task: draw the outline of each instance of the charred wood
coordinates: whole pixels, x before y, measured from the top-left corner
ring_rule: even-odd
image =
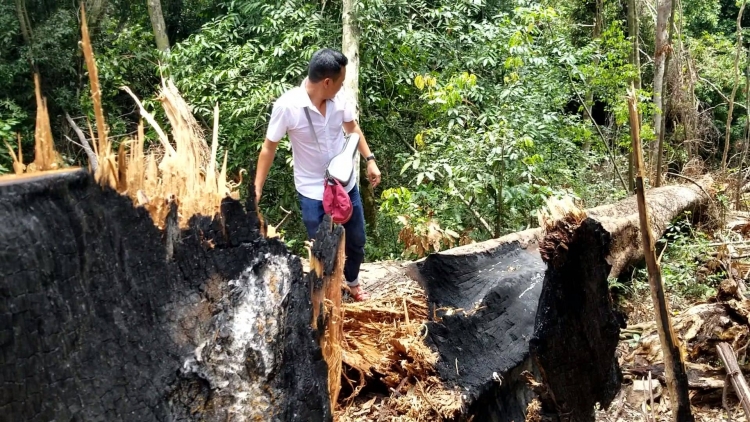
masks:
[[[188,227],[163,237],[145,209],[133,207],[131,200],[99,185],[83,170],[0,182],[0,215],[5,223],[0,229],[0,379],[0,420],[16,421],[79,420],[128,420],[151,421],[181,420],[236,421],[259,419],[313,421],[332,420],[327,388],[327,367],[311,324],[310,279],[304,276],[299,258],[290,254],[280,241],[262,238],[255,209],[226,198],[217,217],[193,217]]]

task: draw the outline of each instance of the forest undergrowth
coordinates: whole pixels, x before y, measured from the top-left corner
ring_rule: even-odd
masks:
[[[734,210],[736,204],[724,193],[718,192],[711,204],[700,216],[687,211],[672,222],[663,237],[657,242],[656,251],[661,267],[663,283],[668,301],[674,330],[680,340],[689,381],[691,404],[696,421],[747,420],[740,404],[726,378],[724,365],[717,355],[716,346],[719,342],[729,342],[736,351],[739,365],[743,372],[750,368],[747,347],[749,343],[746,281],[750,275],[750,214],[746,195],[742,198],[741,211]],[[624,375],[623,386],[618,396],[608,408],[596,410],[597,421],[672,421],[671,409],[664,377],[664,369],[654,315],[654,307],[645,266],[638,266],[617,279],[610,279],[610,289],[617,308],[626,320],[626,328],[621,329],[618,359]]]

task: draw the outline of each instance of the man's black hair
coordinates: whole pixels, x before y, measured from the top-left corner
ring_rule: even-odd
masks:
[[[328,48],[324,48],[315,52],[310,60],[308,70],[308,77],[309,81],[316,83],[328,78],[335,79],[339,76],[342,70],[348,63],[347,57],[339,51]]]

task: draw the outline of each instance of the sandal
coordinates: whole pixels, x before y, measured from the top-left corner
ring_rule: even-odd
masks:
[[[369,293],[364,290],[364,289],[360,287],[358,292],[357,294],[353,294],[350,289],[350,293],[352,297],[356,302],[360,302],[365,301],[370,299],[370,297]]]

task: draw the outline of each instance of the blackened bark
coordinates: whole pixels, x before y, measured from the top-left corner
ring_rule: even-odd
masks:
[[[619,325],[609,293],[607,280],[611,267],[607,261],[611,240],[610,234],[595,220],[587,219],[574,230],[566,247],[557,249],[562,256],[552,257],[545,274],[530,351],[541,375],[541,380],[548,388],[554,398],[554,403],[544,403],[549,411],[566,416],[570,422],[594,421],[594,405],[599,402],[604,409],[613,400],[621,385],[622,377],[615,353],[619,338]]]
[[[556,265],[547,265],[539,255],[538,244],[543,235],[540,229],[516,233],[502,238],[433,254],[406,271],[426,289],[433,319],[428,325],[427,340],[440,354],[437,367],[440,377],[451,387],[459,388],[463,393],[467,417],[497,422],[525,420],[526,407],[534,395],[521,375],[526,370],[555,397],[557,404],[546,401],[546,414],[572,415],[575,421],[593,421],[594,402],[607,405],[619,388],[620,373],[614,353],[618,339],[620,318],[614,313],[606,281],[644,257],[638,234],[638,213],[635,197],[614,204],[587,210],[589,218],[564,237],[567,245],[552,250],[568,251],[565,255],[552,257]],[[701,179],[699,187],[693,184],[660,188],[649,191],[649,206],[652,211],[652,227],[655,237],[660,237],[670,221],[688,209],[698,212],[710,200],[704,190],[711,186],[711,179]]]
[[[589,219],[573,234],[567,255],[556,260],[561,265],[554,267],[545,265],[533,241],[525,248],[516,240],[496,244],[493,248],[466,254],[433,254],[419,266],[420,280],[425,287],[434,320],[427,324],[428,341],[441,355],[436,369],[447,386],[461,389],[466,406],[465,416],[481,420],[502,422],[525,420],[527,407],[535,395],[521,374],[526,371],[542,382],[557,400],[557,405],[543,410],[549,415],[572,415],[575,421],[593,421],[594,403],[608,404],[619,389],[621,378],[615,354],[619,333],[618,321],[609,298],[607,280],[611,266],[607,263],[610,241],[609,233],[595,221]]]
[[[437,370],[442,380],[450,386],[460,388],[467,408],[467,415],[483,421],[517,421],[525,419],[526,406],[533,396],[520,377],[523,370],[535,371],[529,357],[528,341],[533,335],[536,311],[545,267],[536,249],[523,249],[518,241],[501,244],[487,251],[465,255],[435,254],[428,257],[419,270],[427,292],[432,314],[439,318],[427,324],[428,341],[440,354]],[[441,307],[459,308],[463,311],[448,315]]]

